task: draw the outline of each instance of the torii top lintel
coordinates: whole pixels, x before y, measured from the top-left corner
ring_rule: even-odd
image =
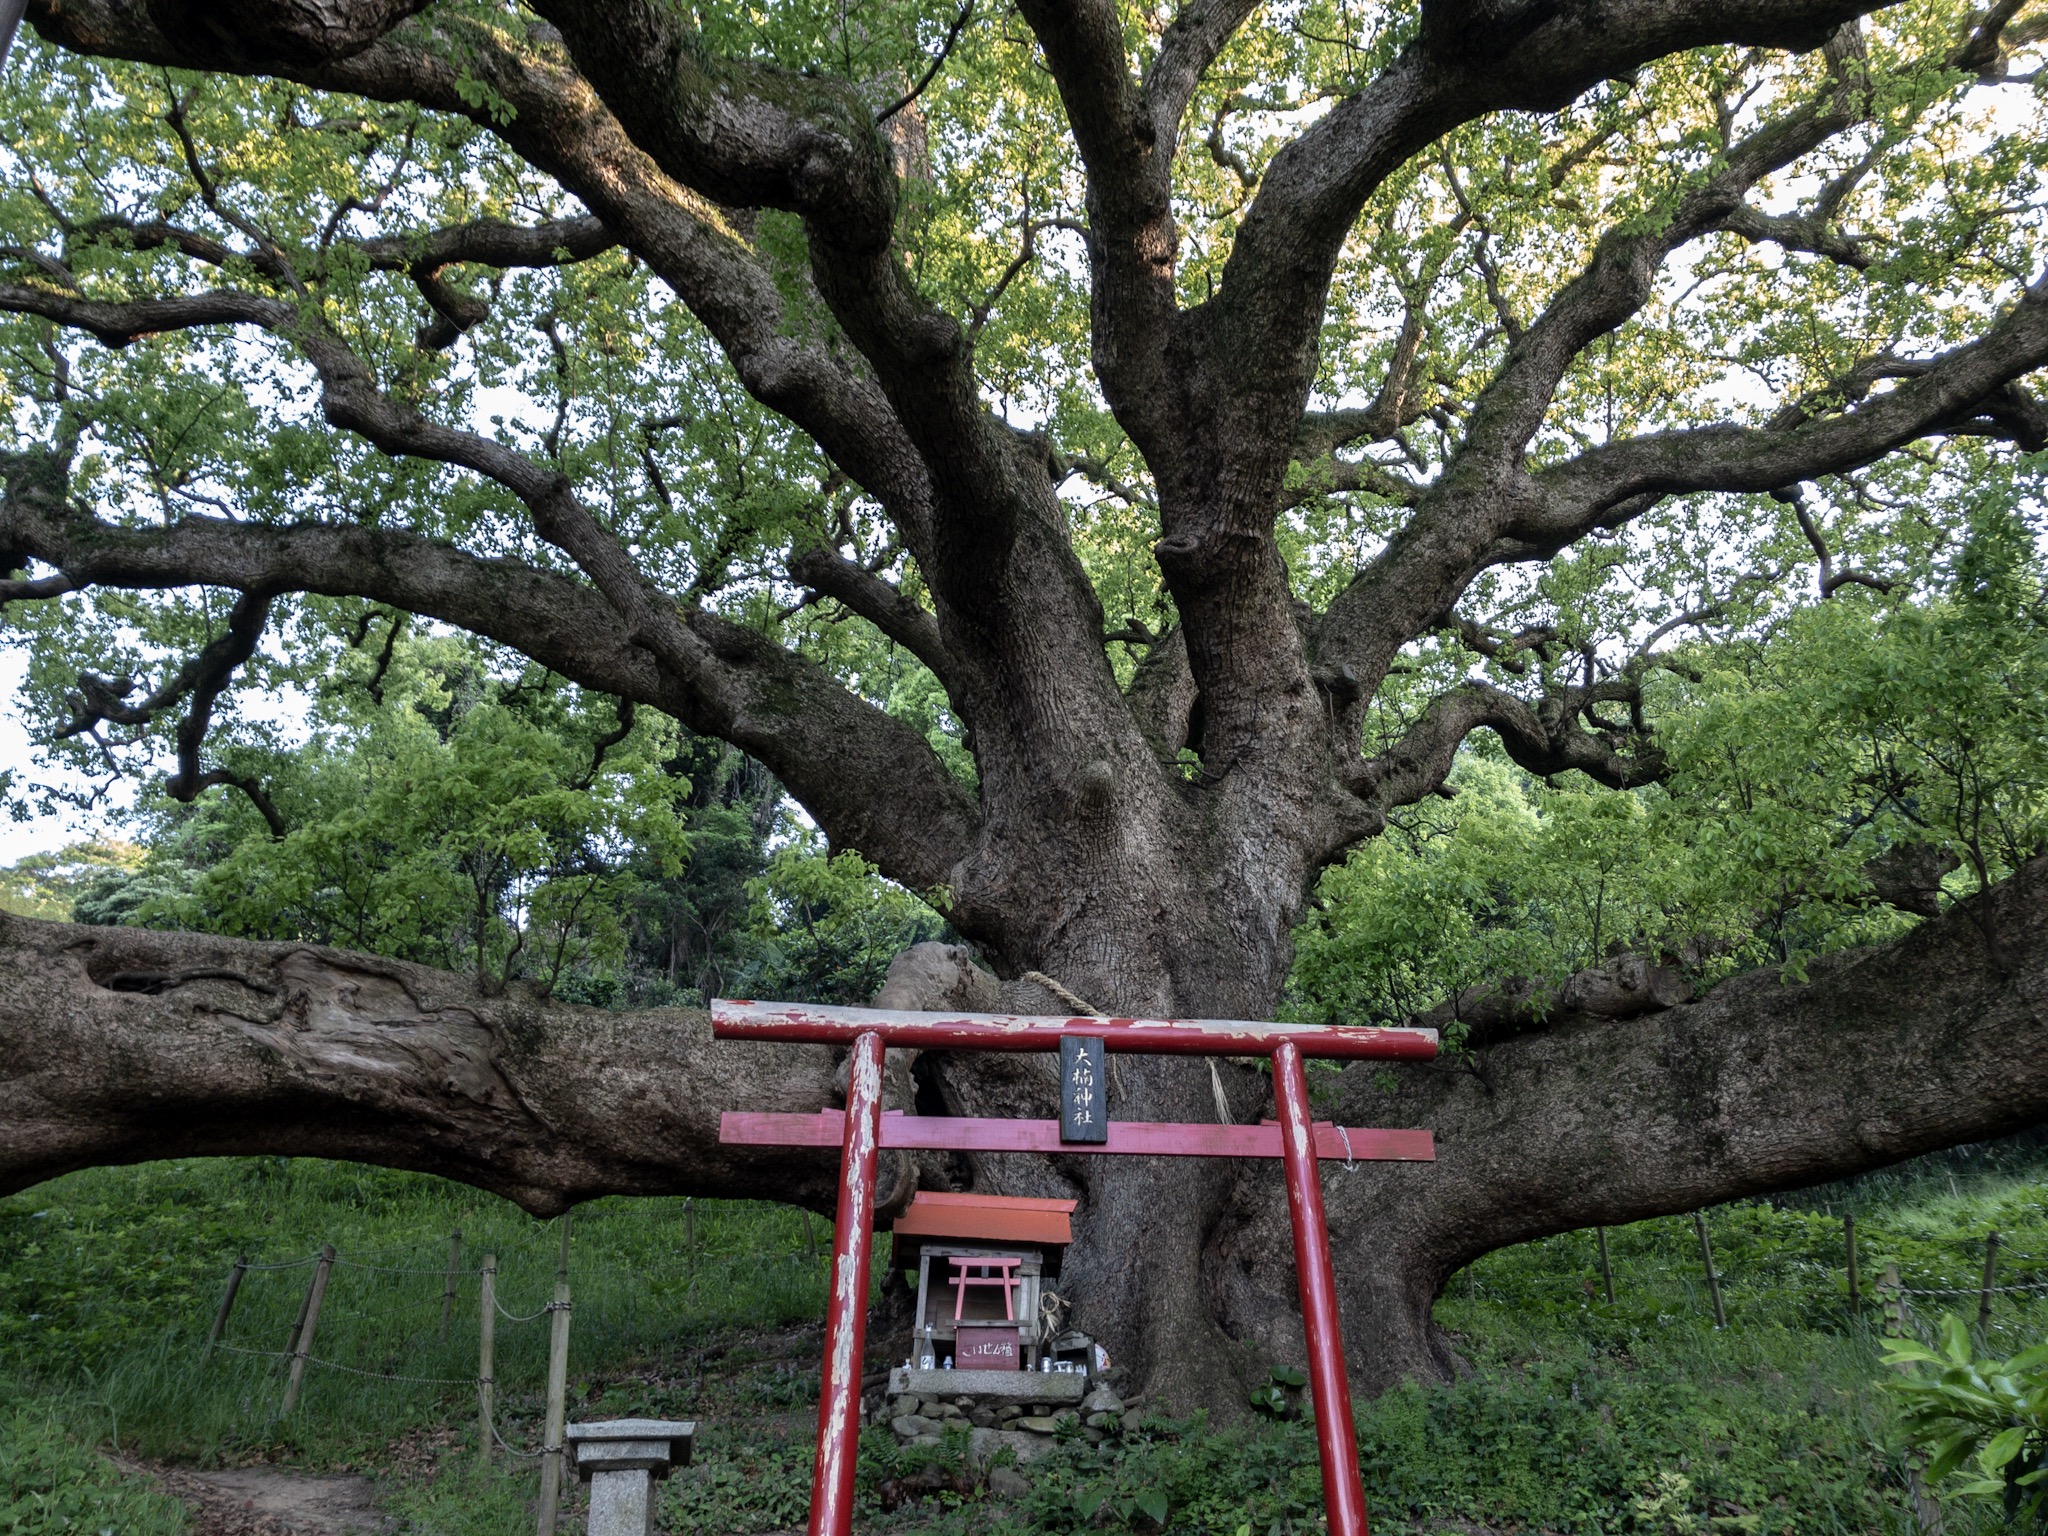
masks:
[[[1235,1020],[1025,1016],[982,1014],[916,1013],[864,1008],[716,999],[711,1006],[715,1038],[851,1045],[862,1034],[878,1034],[890,1047],[1010,1051],[1055,1051],[1066,1036],[1100,1038],[1111,1052],[1205,1056],[1269,1054],[1283,1043],[1292,1043],[1303,1057],[1355,1060],[1432,1059],[1438,1052],[1438,1036],[1430,1029],[1308,1025]]]

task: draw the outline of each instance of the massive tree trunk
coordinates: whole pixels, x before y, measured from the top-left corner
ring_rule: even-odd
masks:
[[[306,947],[0,919],[0,1190],[16,1189],[72,1168],[171,1155],[285,1152],[356,1159],[461,1178],[543,1213],[603,1192],[793,1199],[829,1209],[835,1170],[830,1155],[719,1146],[716,1121],[723,1108],[811,1109],[836,1102],[829,1050],[712,1043],[704,1016],[688,1010],[619,1014],[484,994],[443,972]],[[1832,956],[1798,984],[1761,971],[1728,981],[1697,1002],[1624,1022],[1572,1019],[1428,1065],[1347,1069],[1331,1109],[1342,1122],[1432,1128],[1439,1161],[1324,1172],[1354,1382],[1364,1391],[1453,1369],[1430,1308],[1453,1272],[1500,1245],[1824,1180],[2048,1118],[2048,859],[1980,898],[1880,948]],[[1228,1406],[1228,1387],[1259,1360],[1300,1356],[1285,1202],[1275,1167],[1193,1159],[979,1158],[977,1187],[1082,1199],[1066,1282],[1080,1319],[1172,1401]],[[939,1058],[945,1105],[958,1112],[1049,1115],[1057,1089],[1044,1057]],[[1214,1098],[1202,1063],[1121,1058],[1112,1106],[1121,1117],[1210,1119]],[[1232,1117],[1253,1120],[1272,1108],[1263,1078],[1225,1063]],[[1002,1004],[1064,1011],[1027,981],[1004,987]],[[1993,963],[1987,931],[2011,968]]]

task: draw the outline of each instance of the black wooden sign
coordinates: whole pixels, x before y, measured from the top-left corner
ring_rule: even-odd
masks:
[[[1060,1040],[1061,1082],[1060,1136],[1063,1142],[1104,1143],[1107,1139],[1107,1081],[1104,1040],[1099,1037],[1066,1036]]]

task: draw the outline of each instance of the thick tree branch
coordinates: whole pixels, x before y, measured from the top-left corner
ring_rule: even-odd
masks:
[[[1186,0],[1162,35],[1159,50],[1145,75],[1144,93],[1161,137],[1168,142],[1169,159],[1190,100],[1216,58],[1258,7],[1257,0]]]
[[[604,1192],[785,1199],[830,1208],[837,1156],[726,1146],[717,1139],[722,1110],[825,1108],[835,1101],[832,1053],[822,1048],[715,1044],[700,1010],[617,1013],[485,993],[473,982],[425,967],[324,949],[117,928],[74,927],[0,915],[0,1193],[83,1167],[175,1156],[267,1153],[332,1157],[434,1173],[490,1190],[544,1215]]]
[[[1267,360],[1237,383],[1244,396],[1275,391],[1298,401],[1305,393],[1330,278],[1357,212],[1389,173],[1453,126],[1502,109],[1556,110],[1595,83],[1672,52],[1713,43],[1808,49],[1820,46],[1836,27],[1877,6],[1866,0],[1737,0],[1729,5],[1701,6],[1686,0],[1635,0],[1618,6],[1575,0],[1502,7],[1476,1],[1425,5],[1422,30],[1415,43],[1364,90],[1340,103],[1273,158],[1242,228],[1207,320],[1224,351],[1255,343]]]
[[[1487,473],[1519,461],[1548,411],[1560,381],[1585,347],[1635,314],[1651,296],[1663,264],[1674,250],[1723,223],[1742,208],[1742,198],[1765,176],[1787,166],[1855,123],[1860,113],[1855,86],[1838,82],[1820,98],[1780,117],[1729,149],[1704,183],[1685,191],[1666,215],[1646,230],[1609,232],[1602,237],[1584,271],[1563,289],[1516,342],[1474,405],[1467,436],[1447,473],[1452,476]]]
[[[1142,83],[1133,73],[1124,46],[1122,17],[1115,5],[1098,0],[1026,0],[1021,9],[1042,45],[1087,174],[1093,361],[1114,408],[1149,459],[1167,453],[1171,428],[1167,350],[1177,306],[1173,285],[1178,236],[1172,213],[1172,167],[1188,102],[1213,60],[1256,6],[1248,0],[1189,0],[1166,30],[1159,51]]]
[[[851,85],[738,60],[707,58],[681,12],[650,0],[543,0],[536,8],[560,29],[577,66],[633,142],[676,182],[724,206],[780,208],[802,216],[810,243],[813,281],[902,408],[905,399],[949,416],[952,433],[993,432],[993,424],[976,397],[966,336],[956,321],[918,296],[892,251],[897,189],[890,154],[869,107]],[[904,421],[915,430],[921,415],[904,410]]]
[[[446,545],[392,530],[317,524],[275,528],[196,516],[162,527],[122,527],[71,513],[47,496],[10,495],[0,506],[0,564],[13,570],[33,558],[58,569],[73,590],[90,584],[149,589],[201,585],[258,593],[305,591],[363,597],[497,639],[587,688],[661,708],[696,730],[730,741],[766,764],[836,841],[863,850],[893,877],[919,890],[941,886],[970,843],[978,819],[973,803],[916,731],[854,696],[819,667],[720,615],[693,608],[669,619],[664,653],[643,645],[610,600],[569,577],[509,561],[480,559]],[[99,320],[119,335],[127,325],[101,312]],[[543,475],[544,496],[568,494]]]
[[[374,270],[438,270],[451,266],[476,264],[502,269],[546,267],[588,260],[618,246],[618,237],[600,220],[587,214],[522,226],[498,220],[476,220],[434,229],[376,236],[348,242],[360,251]]]
[[[587,260],[617,245],[617,240],[600,221],[587,215],[524,226],[497,220],[478,220],[436,229],[330,242],[317,253],[298,253],[288,267],[276,245],[266,241],[240,247],[164,220],[139,221],[106,215],[65,229],[63,261],[35,251],[19,251],[16,258],[32,261],[71,287],[78,286],[70,270],[80,244],[117,242],[137,250],[171,248],[196,261],[218,268],[239,262],[280,281],[321,278],[339,249],[376,271],[405,271],[440,318],[420,333],[422,346],[445,347],[488,315],[488,305],[455,289],[443,275],[452,266],[475,264],[502,269],[551,266]]]
[[[977,684],[959,696],[982,741],[994,746],[1011,697],[1030,698],[1049,686],[1066,700],[1025,704],[1024,711],[1039,728],[1072,707],[1072,679],[1092,698],[1086,735],[1136,735],[1110,714],[1119,705],[1096,640],[1101,618],[1092,586],[1071,547],[1064,516],[1044,477],[1042,447],[994,416],[981,395],[967,328],[919,294],[892,244],[897,189],[887,147],[860,95],[848,86],[738,62],[700,60],[682,12],[648,0],[623,5],[582,0],[543,0],[539,10],[561,28],[577,65],[632,139],[675,182],[722,202],[787,209],[804,220],[811,283],[870,368],[893,418],[878,443],[817,426],[817,409],[786,411],[882,503],[925,576],[948,648]],[[1052,684],[1045,673],[1049,646],[1063,649],[1065,680]],[[1013,595],[1031,592],[1032,617],[1024,624]],[[630,239],[630,228],[601,205],[597,210]],[[910,467],[897,464],[897,445],[910,448]]]
[[[2029,452],[2048,445],[2039,407],[2029,414],[2004,394],[2016,381],[2048,364],[2048,276],[2032,284],[1981,338],[1919,365],[1916,375],[1851,410],[1781,428],[1717,427],[1650,435],[1594,449],[1533,477],[1537,504],[1507,530],[1515,545],[1503,547],[1500,558],[1528,558],[1522,551],[1552,550],[1596,527],[1609,526],[1618,510],[1642,497],[1708,490],[1763,492],[1863,465],[1920,436],[1961,431],[2009,438]]]
[[[1594,704],[1629,698],[1634,685],[1618,679],[1589,686],[1559,689],[1535,705],[1482,680],[1471,680],[1436,698],[1394,744],[1361,764],[1354,777],[1354,789],[1382,811],[1417,802],[1441,790],[1449,776],[1460,744],[1477,729],[1494,730],[1513,761],[1532,774],[1544,777],[1574,769],[1611,788],[1630,788],[1655,781],[1662,773],[1661,757],[1645,738],[1626,739],[1615,731],[1588,731],[1578,722]]]
[[[1182,748],[1190,745],[1198,702],[1183,632],[1177,626],[1150,644],[1135,668],[1127,692],[1133,715],[1162,761],[1175,763]]]
[[[1727,25],[1732,34],[1813,19],[1820,8],[1767,0],[1707,16],[1685,5],[1646,0],[1574,27],[1571,7],[1542,12],[1528,38],[1490,37],[1484,19],[1462,40],[1430,31],[1372,86],[1323,117],[1273,160],[1230,254],[1224,290],[1177,321],[1174,368],[1160,395],[1182,434],[1162,454],[1130,423],[1160,486],[1165,536],[1154,548],[1182,616],[1208,720],[1230,757],[1275,738],[1268,722],[1276,672],[1293,673],[1300,644],[1271,531],[1276,509],[1289,503],[1283,480],[1312,375],[1328,278],[1363,194],[1445,127],[1546,84],[1561,88],[1589,59],[1686,45],[1689,28]],[[1519,458],[1543,419],[1558,381],[1585,344],[1642,305],[1669,250],[1723,218],[1754,182],[1854,120],[1854,90],[1840,83],[1740,143],[1656,225],[1608,235],[1588,271],[1512,343],[1498,376],[1471,413],[1459,457],[1422,497],[1407,527],[1314,627],[1312,666],[1349,675],[1363,694],[1375,688],[1399,648],[1450,606],[1526,495]],[[1350,724],[1341,718],[1334,737],[1341,755]]]
[[[566,186],[681,296],[719,341],[748,391],[808,432],[836,465],[880,503],[927,582],[940,630],[968,686],[959,703],[975,733],[984,789],[1006,781],[1022,794],[1066,792],[1027,760],[1051,731],[1073,761],[1102,750],[1133,762],[1149,760],[1100,645],[1100,610],[1046,476],[1043,444],[995,419],[981,397],[964,328],[917,296],[888,237],[893,229],[894,177],[869,105],[844,85],[740,65],[678,59],[691,42],[682,14],[649,0],[622,8],[558,0],[544,9],[562,30],[430,10],[348,60],[303,66],[273,59],[259,68],[312,85],[467,115]],[[145,0],[33,0],[36,25],[67,48],[201,68],[241,67],[194,34],[163,32]],[[784,293],[784,281],[712,197],[795,210],[805,223],[812,287],[845,334]],[[674,61],[674,74],[649,81],[648,60]],[[482,84],[500,105],[475,105]]]
[[[1818,255],[1856,271],[1868,270],[1873,260],[1862,243],[1815,216],[1767,215],[1745,204],[1734,209],[1720,221],[1720,228],[1752,243],[1772,242],[1785,249]]]
[[[1441,1150],[1423,1212],[1397,1208],[1405,1192],[1351,1180],[1332,1190],[1331,1225],[1338,1244],[1413,1245],[1422,1309],[1454,1270],[1497,1247],[1555,1233],[1626,1223],[1843,1177],[1947,1146],[2011,1134],[2048,1116],[2048,863],[2036,859],[1989,892],[1883,946],[1820,958],[1799,981],[1769,967],[1726,981],[1698,1001],[1621,1024],[1571,1020],[1482,1049],[1474,1062],[1403,1073],[1394,1094],[1381,1096],[1364,1070],[1345,1072],[1338,1112],[1375,1123],[1434,1126]],[[1429,1363],[1413,1357],[1375,1363],[1367,1390]],[[1994,965],[1985,940],[1989,929],[2014,967]],[[1371,1305],[1355,1288],[1346,1305]]]
[[[800,214],[843,251],[881,250],[890,244],[896,196],[893,169],[871,107],[850,84],[747,61],[710,56],[676,8],[646,0],[542,0],[534,8],[560,30],[578,67],[632,139],[677,181],[728,207],[776,207]]]
[[[578,195],[597,217],[672,287],[717,338],[749,393],[811,434],[829,456],[883,503],[915,550],[929,533],[931,488],[924,467],[874,380],[792,318],[776,279],[718,206],[675,182],[635,143],[566,59],[558,35],[543,27],[527,39],[463,18],[428,15],[347,56],[263,53],[216,38],[206,26],[166,27],[147,0],[32,0],[30,17],[45,39],[77,52],[194,69],[271,75],[382,101],[405,102],[472,119]],[[475,84],[485,85],[511,111],[507,119],[476,99]]]
[[[0,285],[0,312],[38,315],[58,324],[85,331],[104,344],[117,349],[161,332],[218,325],[249,324],[279,330],[291,324],[298,312],[294,304],[257,294],[227,290],[119,302],[93,300],[22,285]]]
[[[1413,505],[1423,493],[1421,488],[1370,459],[1350,460],[1332,454],[1319,460],[1307,461],[1299,466],[1301,482],[1284,491],[1279,504],[1284,509],[1304,504],[1320,494],[1340,493],[1365,493],[1398,505]]]
[[[284,301],[231,291],[114,304],[18,287],[0,287],[0,309],[31,314],[83,329],[117,347],[154,331],[232,321],[259,324],[287,338],[312,363],[321,380],[323,409],[330,422],[358,433],[387,454],[433,460],[468,469],[498,483],[525,503],[538,533],[577,562],[626,623],[631,640],[657,654],[665,669],[681,680],[711,675],[703,649],[664,596],[639,570],[622,546],[579,501],[566,477],[489,437],[437,424],[379,390],[366,367],[319,319]]]
[[[1718,427],[1644,437],[1591,450],[1564,464],[1529,475],[1520,463],[1565,371],[1590,341],[1623,321],[1649,298],[1662,260],[1683,241],[1722,225],[1757,179],[1797,158],[1855,119],[1858,77],[1847,71],[1826,95],[1776,120],[1731,149],[1710,179],[1687,193],[1660,226],[1604,236],[1593,259],[1514,346],[1472,411],[1467,439],[1392,543],[1334,600],[1318,626],[1318,657],[1375,681],[1401,645],[1451,605],[1479,569],[1510,561],[1546,558],[1592,531],[1620,526],[1675,492],[1705,490],[1764,491],[1867,463],[1916,438],[1941,431],[2001,435],[2027,447],[2048,432],[2048,419],[2014,383],[2048,360],[2048,305],[2039,282],[1978,341],[1934,360],[1874,359],[1831,392],[1862,404],[1854,411],[1814,420],[1807,405],[1755,430]],[[1874,384],[1887,378],[1907,381],[1876,400],[1867,398]]]
[[[791,557],[786,568],[791,579],[837,602],[874,625],[924,663],[951,692],[955,665],[931,613],[898,588],[863,566],[824,546],[815,546]]]

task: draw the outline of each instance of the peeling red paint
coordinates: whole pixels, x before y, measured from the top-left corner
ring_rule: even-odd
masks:
[[[1320,1185],[1320,1163],[1311,1150],[1313,1131],[1308,1093],[1300,1054],[1291,1043],[1283,1043],[1273,1052],[1273,1081],[1283,1147],[1299,1289],[1330,1536],[1367,1536],[1367,1521],[1341,1337],[1341,1327]]]
[[[840,1195],[835,1219],[833,1282],[829,1292],[825,1360],[819,1409],[818,1440],[809,1523],[809,1536],[849,1536],[853,1511],[860,1407],[860,1377],[864,1348],[873,1209],[880,1139],[883,1042],[877,1033],[866,1033],[854,1041],[849,1068],[848,1108],[845,1114]]]
[[[918,1048],[1029,1051],[1057,1049],[1060,1037],[1070,1034],[1102,1038],[1108,1051],[1140,1054],[1233,1055],[1269,1054],[1281,1041],[1293,1041],[1304,1056],[1331,1059],[1432,1059],[1437,1053],[1437,1032],[1428,1029],[1300,1025],[1251,1021],[925,1014],[910,1016],[872,1009],[717,999],[710,1005],[716,1038],[845,1044],[869,1031],[880,1033],[888,1045]]]

